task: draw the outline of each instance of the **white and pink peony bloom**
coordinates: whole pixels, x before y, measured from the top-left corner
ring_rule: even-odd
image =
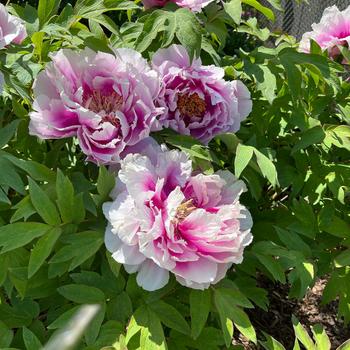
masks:
[[[339,55],[340,52],[337,45],[350,47],[350,6],[342,12],[335,6],[325,8],[320,23],[314,23],[312,26],[313,31],[305,33],[302,38],[300,43],[299,50],[306,53],[310,53],[310,40],[313,39],[324,50],[328,50],[331,57],[335,57]]]
[[[34,96],[33,111],[30,115],[30,134],[35,135],[43,139],[50,139],[77,136],[81,148],[91,161],[101,164],[111,164],[119,162],[121,152],[148,136],[161,109],[155,106],[154,101],[159,94],[160,82],[157,72],[151,69],[146,60],[138,53],[131,49],[115,49],[115,55],[104,53],[96,53],[89,49],[80,52],[64,49],[52,55],[52,60],[38,76],[34,84]]]
[[[21,44],[23,40],[27,37],[27,33],[25,27],[23,23],[19,18],[8,13],[7,9],[4,5],[0,4],[0,49],[4,48],[11,43]]]
[[[128,154],[122,162],[118,177],[118,183],[112,194],[113,202],[105,203],[103,208],[108,224],[105,235],[105,245],[117,262],[124,264],[126,271],[130,273],[137,272],[137,282],[142,288],[151,291],[161,288],[167,284],[170,273],[174,274],[178,282],[187,287],[198,289],[205,289],[221,280],[231,266],[242,262],[244,248],[252,242],[252,221],[250,213],[239,201],[240,194],[246,190],[244,183],[236,178],[228,171],[220,171],[212,175],[193,174],[191,161],[185,153],[175,150],[170,151],[153,144],[144,144],[142,144],[143,153]]]
[[[176,4],[180,7],[187,8],[194,12],[201,12],[203,8],[213,1],[215,0],[142,0],[143,6],[147,9],[154,7],[164,7],[167,3],[171,3],[172,2]]]
[[[154,69],[159,71],[162,81],[162,91],[158,99],[159,105],[165,108],[159,122],[165,127],[169,127],[182,134],[189,135],[207,144],[216,134],[228,132],[235,132],[239,130],[241,121],[247,117],[252,109],[252,102],[249,91],[241,81],[224,81],[224,69],[212,65],[206,66],[202,64],[200,59],[193,59],[192,64],[185,48],[179,45],[173,45],[166,49],[161,49],[155,53],[152,60]]]

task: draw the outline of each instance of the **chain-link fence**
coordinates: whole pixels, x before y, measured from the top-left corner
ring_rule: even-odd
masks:
[[[350,0],[308,0],[308,4],[306,3],[299,4],[294,0],[282,0],[281,2],[284,12],[280,12],[276,11],[276,21],[272,24],[268,25],[270,28],[288,33],[300,39],[303,34],[304,33],[311,30],[311,24],[315,22],[319,22],[322,16],[324,9],[333,5],[337,5],[340,10],[343,10],[350,5]]]

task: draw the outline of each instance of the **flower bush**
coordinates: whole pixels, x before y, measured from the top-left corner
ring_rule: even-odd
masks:
[[[256,13],[272,21],[281,7],[278,1],[261,2],[248,0],[139,2],[112,0],[79,0],[75,2],[39,0],[36,6],[10,3],[0,8],[0,349],[69,349],[74,342],[77,349],[190,349],[279,349],[291,349],[290,337],[258,322],[256,315],[270,315],[271,290],[283,285],[290,300],[302,299],[320,278],[327,281],[322,298],[323,304],[334,303],[345,330],[349,321],[350,249],[350,102],[348,29],[349,9],[327,8],[320,23],[298,43],[294,37],[261,28]],[[332,349],[326,329],[319,325],[303,325],[291,314],[289,326],[295,333],[294,349]]]

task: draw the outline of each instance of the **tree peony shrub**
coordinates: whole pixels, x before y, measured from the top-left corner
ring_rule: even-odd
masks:
[[[200,59],[195,59],[191,62],[185,47],[178,45],[173,45],[166,49],[161,49],[154,54],[152,61],[154,69],[159,71],[162,81],[162,90],[158,100],[159,105],[165,108],[160,121],[165,127],[169,127],[182,134],[189,135],[205,143],[209,142],[215,135],[226,132],[235,132],[239,130],[240,124],[251,112],[252,104],[249,91],[241,81],[233,81],[227,82],[223,79],[224,75],[224,69],[213,66],[203,66]]]
[[[169,272],[173,273],[178,281],[185,286],[197,289],[204,289],[224,278],[227,271],[233,263],[242,263],[244,248],[251,243],[252,237],[250,230],[252,225],[251,217],[248,211],[239,201],[239,196],[246,188],[243,182],[238,180],[229,171],[220,171],[212,175],[193,174],[191,161],[185,153],[174,150],[154,150],[149,154],[128,154],[122,162],[118,176],[122,184],[117,185],[114,201],[104,205],[104,213],[109,222],[105,236],[106,246],[116,261],[123,264],[129,273],[138,271],[137,283],[146,290],[152,291],[163,287],[169,281]]]
[[[9,14],[6,8],[3,4],[0,4],[0,50],[11,43],[20,44],[27,36],[26,30],[24,25],[21,20],[17,17]]]
[[[312,26],[313,31],[304,34],[300,43],[300,50],[303,52],[310,52],[310,40],[312,39],[324,50],[328,50],[331,57],[335,57],[339,55],[340,52],[338,46],[343,46],[350,47],[350,6],[343,11],[340,11],[336,5],[326,8],[323,13],[320,23],[314,23]]]
[[[349,335],[350,255],[350,81],[345,80],[349,65],[340,64],[341,58],[332,56],[336,45],[344,59],[350,58],[345,30],[332,44],[330,56],[316,45],[311,45],[309,54],[300,51],[297,40],[289,35],[273,33],[260,25],[274,19],[286,1],[225,1],[173,4],[153,3],[146,12],[140,2],[107,0],[41,1],[12,1],[7,8],[27,29],[29,37],[20,44],[12,45],[20,30],[6,13],[12,34],[7,36],[0,25],[0,40],[7,37],[0,50],[0,88],[6,80],[6,87],[0,95],[0,349],[72,349],[74,342],[77,349],[180,350],[266,349],[345,349]],[[347,11],[341,13],[331,8],[335,16],[326,15],[332,25],[315,25],[334,32],[344,25]],[[322,293],[322,303],[333,306],[318,309],[320,325],[310,325],[305,310],[316,310]],[[304,319],[305,330],[292,313]]]
[[[157,73],[153,71],[139,53],[130,49],[117,49],[114,54],[98,53],[86,49],[81,52],[75,52],[71,50],[61,50],[52,56],[52,61],[38,76],[33,87],[35,99],[33,106],[34,110],[31,114],[30,133],[44,139],[60,138],[78,136],[79,144],[88,159],[100,164],[111,164],[119,161],[121,152],[130,145],[133,145],[148,136],[161,109],[154,106],[154,101],[159,91],[159,79]]]

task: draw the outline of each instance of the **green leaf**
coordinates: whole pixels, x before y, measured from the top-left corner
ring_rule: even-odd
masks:
[[[238,144],[236,151],[236,156],[234,161],[235,175],[235,176],[239,178],[244,169],[246,168],[250,161],[253,155],[254,151],[253,147],[249,146],[246,146],[242,144]]]
[[[340,267],[349,266],[350,264],[350,249],[347,249],[341,253],[334,259],[334,263],[336,267]]]
[[[140,307],[136,310],[129,323],[125,340],[125,343],[128,344],[133,336],[139,332],[141,332],[140,337],[140,350],[166,350],[167,348],[163,331],[160,320],[154,312],[144,305]]]
[[[323,325],[317,324],[313,326],[312,327],[312,332],[316,341],[316,349],[319,350],[330,350],[331,348],[331,344],[329,339],[325,331],[322,326]]]
[[[241,0],[232,0],[226,3],[225,1],[224,6],[225,12],[229,15],[236,24],[239,25],[241,20],[242,9]]]
[[[76,303],[81,304],[91,304],[103,302],[105,301],[105,296],[103,292],[99,289],[94,287],[89,286],[80,284],[71,284],[60,287],[57,289],[58,293],[65,297],[67,299]]]
[[[326,135],[321,126],[316,126],[310,129],[309,129],[303,133],[302,134],[299,141],[295,143],[295,144],[292,150],[292,154],[302,149],[304,149],[312,145],[320,144],[324,139]]]
[[[261,4],[256,0],[242,0],[242,3],[244,3],[253,7],[260,12],[266,17],[270,20],[273,21],[275,20],[275,16],[272,10],[266,7]]]
[[[57,203],[62,219],[64,223],[69,223],[73,221],[73,214],[75,210],[75,206],[74,189],[72,184],[68,178],[64,176],[62,172],[58,168],[57,172],[56,185]]]
[[[275,95],[277,81],[275,76],[268,67],[264,66],[259,66],[260,68],[263,72],[263,76],[262,81],[258,81],[257,84],[257,88],[261,91],[263,95],[268,101],[271,105],[274,100],[276,96]]]
[[[108,198],[110,193],[113,189],[115,184],[115,175],[107,170],[106,168],[102,166],[103,167],[99,167],[99,175],[97,181],[97,189],[99,193],[105,202]]]
[[[275,186],[278,184],[278,180],[276,168],[272,161],[262,153],[256,149],[254,149],[254,153],[256,157],[258,165],[264,177],[267,178],[272,185]]]
[[[40,26],[41,27],[54,15],[56,14],[59,7],[61,1],[59,0],[39,0],[38,9],[38,15]]]
[[[250,340],[256,344],[257,341],[256,334],[255,330],[250,321],[246,313],[241,309],[233,305],[231,305],[232,310],[231,311],[231,316],[234,323],[234,324],[238,329],[246,338]]]
[[[147,16],[142,31],[135,41],[135,49],[140,52],[145,51],[152,43],[157,37],[161,32],[168,42],[163,44],[164,46],[169,45],[172,41],[175,35],[176,23],[176,19],[174,13],[162,10],[154,10],[151,14]]]
[[[266,41],[270,36],[270,32],[268,28],[266,28],[260,29],[258,25],[257,18],[253,17],[244,22],[246,24],[244,25],[240,25],[237,29],[238,32],[242,32],[250,34],[257,37],[258,38],[263,41]]]
[[[196,140],[190,136],[186,135],[175,135],[169,134],[171,135],[165,135],[164,139],[165,139],[166,143],[179,148],[181,150],[189,154],[192,158],[196,158],[205,160],[213,162],[217,162],[212,156],[209,149]]]
[[[75,306],[62,314],[50,324],[46,327],[49,329],[58,329],[64,327],[67,323],[73,316],[80,307],[81,306]]]
[[[54,255],[50,261],[50,264],[55,263],[59,263],[69,261],[71,260],[69,270],[73,270],[75,268],[80,265],[96,253],[103,243],[104,239],[102,233],[94,231],[86,231],[77,233],[68,237],[64,241],[69,244],[64,246]],[[82,251],[82,246],[84,248]]]
[[[13,331],[7,327],[5,323],[1,321],[0,322],[0,348],[5,348],[9,347],[13,339]]]
[[[190,295],[190,303],[191,325],[191,335],[195,340],[200,335],[205,325],[210,311],[211,303],[211,293],[209,289],[201,291],[202,290],[191,290]]]
[[[244,336],[256,344],[257,340],[255,330],[245,312],[240,308],[236,306],[235,300],[234,296],[224,290],[216,289],[214,296],[215,303],[223,322],[228,317],[233,321],[235,325]]]
[[[0,148],[2,148],[11,140],[15,133],[20,122],[20,120],[14,120],[9,124],[4,127],[0,128]]]
[[[179,8],[175,13],[177,26],[176,29],[176,36],[179,41],[187,50],[189,54],[191,60],[195,57],[199,57],[201,49],[201,44],[202,36],[201,31],[202,31],[200,23],[198,21],[196,16],[193,12],[186,8]]]
[[[162,323],[171,329],[174,329],[184,334],[190,334],[190,329],[186,321],[179,311],[173,306],[168,304],[161,300],[157,300],[157,301],[153,303],[148,305],[151,310],[156,314]]]
[[[104,320],[106,311],[106,303],[102,303],[100,309],[87,328],[85,332],[85,340],[87,344],[87,345],[91,345],[95,342],[98,335],[100,331],[101,326]]]
[[[0,227],[0,246],[2,246],[1,254],[5,252],[10,251],[23,246],[29,243],[34,239],[38,237],[43,236],[50,228],[50,226],[41,223],[27,222],[25,223],[21,222],[19,223],[15,223],[3,226]]]
[[[38,213],[43,219],[47,223],[54,226],[60,224],[61,222],[58,212],[55,205],[44,191],[37,185],[35,181],[29,178],[29,191],[32,203]]]
[[[336,350],[349,350],[350,348],[350,339],[346,341],[337,348]]]
[[[275,280],[284,283],[286,282],[284,270],[280,264],[280,262],[272,257],[270,256],[256,253],[254,254],[265,268],[271,273]]]
[[[45,260],[50,254],[57,240],[62,232],[60,228],[53,228],[44,235],[44,236],[40,238],[34,247],[31,253],[28,268],[28,278],[31,278],[39,269],[45,261]]]
[[[55,177],[56,177],[55,173],[44,165],[36,162],[34,161],[30,161],[19,159],[11,155],[6,155],[6,158],[11,161],[14,165],[27,172],[31,178],[32,178],[38,181],[46,181],[51,182],[55,181]]]
[[[141,331],[140,342],[140,350],[166,350],[167,348],[163,331],[159,318],[152,312],[148,308],[148,319],[146,327],[142,327]]]
[[[26,193],[25,192],[25,188],[22,179],[17,172],[14,166],[9,161],[9,160],[4,157],[0,157],[0,170],[1,168],[0,177],[0,184],[8,186],[12,188],[16,191],[22,194]]]
[[[25,221],[32,215],[36,213],[35,209],[32,204],[30,200],[30,196],[29,195],[25,197],[19,202],[14,206],[11,208],[16,209],[16,210],[12,217],[11,216],[10,223],[12,223],[18,221],[22,219]]]
[[[266,339],[264,342],[259,340],[259,342],[263,347],[264,349],[269,350],[286,350],[284,346],[279,342],[275,339],[264,332],[263,333]]]
[[[316,350],[315,346],[311,338],[305,329],[296,318],[293,314],[292,319],[293,326],[295,333],[295,334],[298,340],[305,346],[306,350]]]
[[[230,318],[230,314],[229,310],[225,307],[225,302],[226,302],[221,296],[219,291],[215,291],[214,296],[214,302],[217,310],[219,314],[220,322],[223,335],[225,341],[226,347],[229,347],[232,341],[233,333],[234,332],[233,323],[231,319]]]
[[[32,331],[25,327],[23,327],[23,339],[27,350],[37,350],[42,348],[42,344],[41,343],[34,333]]]

